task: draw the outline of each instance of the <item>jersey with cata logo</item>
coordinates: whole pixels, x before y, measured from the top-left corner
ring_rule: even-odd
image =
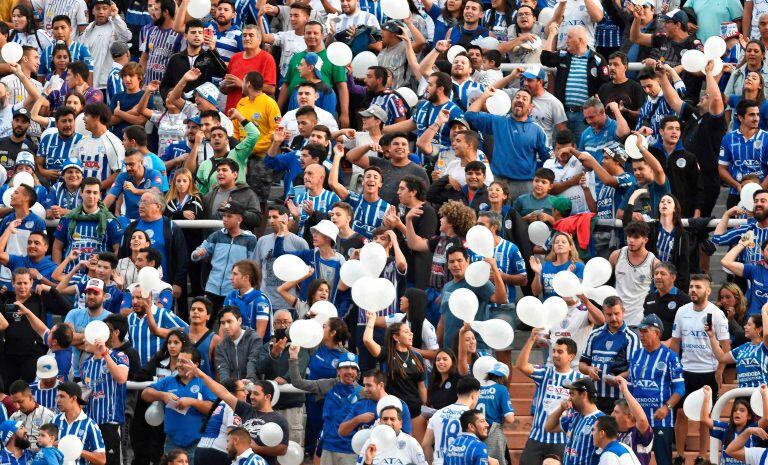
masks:
[[[430,419],[428,423],[428,428],[432,429],[434,436],[434,450],[433,465],[443,465],[443,461],[450,445],[461,433],[461,427],[459,419],[462,413],[470,409],[465,404],[456,403],[438,410]]]

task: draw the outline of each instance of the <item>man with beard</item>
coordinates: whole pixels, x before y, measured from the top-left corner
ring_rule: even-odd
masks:
[[[678,272],[676,267],[670,262],[661,262],[654,270],[653,281],[655,290],[648,293],[643,304],[645,317],[652,314],[658,316],[666,329],[662,331],[661,340],[665,340],[670,339],[675,316],[679,308],[686,304],[690,303],[690,299],[683,289],[687,289],[688,283],[686,279],[685,286],[678,284]]]
[[[227,432],[227,453],[233,464],[240,465],[266,465],[266,461],[252,450],[251,445],[251,437],[248,431],[242,427],[237,427]]]
[[[459,419],[462,431],[448,447],[447,451],[443,460],[444,465],[477,465],[486,462],[490,465],[498,465],[498,460],[488,456],[487,445],[483,442],[488,436],[489,430],[489,426],[482,412],[476,409],[471,409],[462,413]]]
[[[331,27],[329,33],[326,38],[327,45],[334,41],[339,41],[345,43],[352,48],[353,52],[359,53],[364,50],[368,50],[377,53],[381,50],[381,26],[378,19],[371,13],[360,8],[359,0],[340,0],[341,12],[338,23],[331,23]]]
[[[76,114],[74,110],[68,107],[60,107],[55,114],[56,131],[48,132],[42,136],[39,147],[36,153],[35,160],[38,173],[52,183],[59,179],[63,170],[63,166],[68,159],[74,145],[82,139],[82,134],[75,132],[75,122]],[[13,174],[14,161],[3,159],[3,141],[0,139],[0,164],[5,167],[10,178]],[[14,125],[14,134],[10,139],[14,142],[14,137],[18,138]]]
[[[754,193],[753,197],[754,201],[753,214],[754,222],[749,222],[739,227],[727,231],[727,224],[729,219],[747,213],[744,209],[739,206],[735,206],[727,210],[723,215],[713,234],[713,242],[718,245],[734,245],[741,239],[744,234],[751,232],[754,234],[754,241],[745,250],[740,261],[744,264],[755,264],[763,259],[762,252],[762,246],[768,238],[768,191],[761,189]]]
[[[671,338],[668,346],[673,352],[680,353],[685,384],[685,395],[678,405],[682,406],[686,396],[706,385],[712,389],[712,398],[716,398],[719,388],[723,381],[722,377],[725,364],[719,362],[711,349],[707,330],[711,330],[726,354],[730,349],[730,339],[728,329],[728,321],[723,312],[708,300],[711,293],[711,280],[707,275],[697,274],[691,276],[689,291],[691,302],[681,307],[676,314]],[[684,446],[688,430],[688,419],[683,411],[678,411],[679,415],[675,427],[675,435],[678,457],[683,457],[685,450]],[[700,423],[699,451],[707,451],[707,427],[705,423]]]
[[[145,35],[144,42],[139,46],[142,53],[139,62],[146,71],[144,77],[144,85],[156,80],[161,82],[168,69],[168,65],[171,55],[181,51],[184,37],[173,30],[173,19],[176,14],[176,5],[173,0],[160,0],[158,8],[150,9],[153,24]]]
[[[21,108],[13,112],[13,118],[11,124],[11,135],[0,139],[0,165],[5,169],[9,180],[14,174],[15,162],[17,155],[20,151],[27,151],[31,153],[38,153],[38,147],[27,135],[31,125],[29,113],[25,108]],[[62,153],[68,153],[72,143],[82,137],[79,133],[76,139],[72,138],[74,130],[74,115],[71,120],[73,123],[69,132],[68,136],[60,137],[59,131],[53,132],[43,138],[43,140],[57,138],[64,140],[68,140],[67,151]],[[40,171],[41,175],[46,176],[46,171]],[[57,115],[57,128],[59,127]],[[43,142],[41,140],[41,151]]]
[[[742,99],[737,105],[736,112],[740,124],[740,128],[726,134],[721,143],[718,169],[721,180],[730,187],[729,194],[726,205],[730,208],[739,202],[740,182],[746,175],[754,174],[759,177],[764,189],[768,184],[768,179],[765,178],[766,168],[768,161],[768,133],[759,128],[760,111],[758,101]]]
[[[208,82],[219,82],[213,80],[222,78],[226,72],[226,64],[216,48],[217,41],[212,34],[205,34],[207,30],[201,20],[193,19],[186,23],[184,30],[184,36],[186,43],[186,49],[171,56],[168,62],[167,71],[163,74],[160,86],[160,92],[164,99],[173,87],[179,82],[184,74],[192,68],[200,69],[200,74],[196,80],[187,82],[184,91],[189,93],[199,85]]]
[[[131,307],[132,313],[128,315],[129,337],[139,355],[142,366],[145,366],[162,345],[163,339],[153,334],[147,316],[147,312],[151,312],[156,326],[164,329],[185,328],[189,326],[170,310],[155,305],[152,301],[151,294],[147,297],[143,296],[141,287],[137,285],[131,290]]]
[[[391,125],[406,119],[408,110],[404,99],[387,85],[388,79],[388,69],[381,66],[371,66],[367,71],[364,81],[370,100],[370,106],[377,106],[385,110],[388,119],[383,123],[386,125]]]
[[[519,196],[532,191],[532,181],[539,162],[542,162],[550,157],[550,148],[547,144],[546,134],[530,115],[533,104],[531,92],[526,89],[519,89],[513,99],[511,117],[494,115],[482,111],[485,103],[497,90],[489,87],[469,108],[465,116],[467,121],[475,127],[478,132],[494,135],[494,146],[491,161],[491,168],[496,180],[506,180],[510,188],[509,201],[513,202]]]
[[[463,3],[462,22],[448,30],[445,39],[449,41],[449,46],[456,45],[461,45],[468,48],[472,41],[478,38],[489,36],[489,30],[480,23],[483,17],[483,5],[480,1],[472,0]]]
[[[0,443],[3,447],[0,451],[0,463],[8,464],[17,463],[25,464],[31,462],[33,455],[30,450],[31,444],[26,431],[21,421],[13,420],[6,420],[0,424]]]
[[[606,105],[612,102],[618,102],[620,110],[630,126],[635,126],[639,113],[639,108],[645,100],[645,95],[642,88],[638,82],[627,78],[626,74],[628,69],[628,58],[626,54],[622,52],[614,52],[608,58],[608,70],[610,81],[603,84],[598,91],[598,95],[601,101]]]
[[[204,383],[204,387],[232,409],[234,413],[241,421],[242,428],[251,439],[247,440],[242,435],[243,446],[238,455],[243,453],[246,445],[266,461],[270,465],[276,465],[278,456],[285,455],[288,449],[289,437],[289,426],[287,420],[280,414],[274,411],[272,407],[272,400],[275,393],[273,384],[269,381],[257,380],[246,387],[250,393],[250,404],[238,399],[236,395],[230,392],[223,386],[201,370],[198,366],[193,366],[189,362],[181,361],[185,368],[189,367],[192,376]],[[269,447],[264,445],[259,437],[259,433],[263,425],[268,423],[275,423],[282,429],[282,440],[278,445]],[[228,451],[231,455],[230,443],[228,438]],[[291,354],[293,358],[293,346],[291,345]],[[295,382],[297,378],[291,378]],[[304,388],[297,386],[300,390]]]
[[[419,138],[426,130],[431,129],[434,133],[432,143],[447,147],[451,145],[449,125],[441,125],[436,121],[441,110],[447,110],[449,114],[448,120],[458,119],[463,116],[463,112],[459,106],[451,100],[452,83],[450,75],[442,72],[437,72],[430,75],[428,79],[426,100],[420,101],[414,109],[411,119],[404,120],[384,127],[383,134],[403,132],[407,134],[415,131]]]
[[[471,79],[473,71],[471,60],[465,51],[456,55],[451,66],[452,90],[452,96],[453,100],[462,110],[466,111],[470,95],[480,93],[486,89],[483,85]],[[427,73],[432,69],[439,55],[445,53],[451,45],[447,40],[442,40],[437,42],[435,48],[425,57],[420,66],[423,72]]]
[[[625,228],[625,233],[627,245],[618,250],[614,250],[608,258],[615,271],[615,280],[616,294],[624,304],[624,319],[629,326],[637,326],[643,318],[643,303],[652,282],[653,271],[660,262],[652,252],[648,251],[646,247],[650,231],[648,225],[643,222],[636,221],[628,224]]]
[[[235,4],[234,0],[221,0],[214,6],[215,12],[211,17],[212,21],[205,25],[205,28],[211,30],[204,32],[206,37],[204,41],[207,42],[209,32],[212,31],[211,37],[215,37],[215,50],[223,62],[226,67],[233,55],[243,50],[242,37],[242,30],[235,24],[234,20],[236,16]],[[173,25],[174,31],[180,34],[184,34],[186,27],[185,20],[188,15],[180,14],[175,16]],[[186,11],[188,4],[179,6],[180,11]],[[214,79],[213,82],[218,85],[221,79]]]
[[[569,399],[565,399],[548,415],[545,425],[545,430],[550,433],[565,432],[567,440],[563,458],[563,465],[586,465],[591,464],[596,448],[592,439],[592,428],[597,419],[605,415],[595,406],[596,394],[596,389],[592,378],[581,378],[562,386],[569,391]]]

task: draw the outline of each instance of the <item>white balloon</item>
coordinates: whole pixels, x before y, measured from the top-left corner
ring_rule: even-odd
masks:
[[[761,393],[759,387],[753,391],[753,392],[750,398],[750,402],[751,408],[755,414],[760,417],[764,417],[764,407]]]
[[[754,208],[754,193],[761,189],[761,185],[755,182],[750,182],[743,186],[740,192],[740,204],[745,210],[752,211]]]
[[[369,51],[363,51],[354,57],[351,63],[353,76],[358,79],[362,79],[366,76],[368,68],[378,65],[378,57],[373,53]]]
[[[601,286],[609,280],[612,274],[612,267],[609,261],[602,257],[594,257],[586,263],[584,270],[582,283],[586,287],[596,287]]]
[[[574,273],[568,270],[564,270],[556,273],[552,281],[552,287],[557,294],[562,297],[575,297],[583,292],[583,288],[579,279]]]
[[[365,277],[358,280],[352,288],[352,298],[354,303],[364,310],[378,312],[387,308],[395,301],[396,295],[396,290],[392,282],[384,278]]]
[[[590,299],[596,302],[598,305],[603,306],[604,301],[609,297],[616,296],[617,294],[615,288],[607,285],[603,285],[595,288],[585,288],[585,295]]]
[[[530,241],[535,245],[543,247],[546,243],[550,236],[550,230],[547,224],[541,221],[535,221],[530,223],[528,227],[528,233]]]
[[[0,167],[0,185],[6,184],[5,183],[7,179],[7,172],[5,168],[1,166]]]
[[[205,17],[210,14],[211,6],[212,5],[210,0],[190,0],[187,10],[187,14],[191,17],[196,19],[200,19]]]
[[[683,408],[685,415],[691,420],[697,422],[701,420],[701,412],[704,401],[704,390],[701,388],[689,394],[684,401]],[[710,397],[707,409],[711,412],[712,406],[712,401]]]
[[[487,36],[485,37],[481,37],[476,39],[471,42],[474,45],[476,45],[485,50],[497,50],[499,46],[499,41],[494,37]]]
[[[397,435],[391,426],[380,424],[371,429],[370,442],[376,445],[378,450],[393,450],[396,446],[396,441]]]
[[[642,154],[637,146],[637,138],[640,137],[643,145],[646,150],[648,147],[648,143],[646,138],[641,135],[630,134],[625,141],[625,150],[630,158],[635,159],[642,159]]]
[[[95,344],[97,339],[105,342],[109,339],[110,333],[109,327],[102,321],[98,320],[94,320],[87,324],[84,330],[84,337],[86,341],[90,344]]]
[[[361,248],[359,256],[361,261],[368,273],[368,275],[374,278],[378,278],[386,265],[387,261],[387,253],[383,246],[376,242],[369,242]]]
[[[273,386],[273,390],[274,392],[271,401],[271,405],[274,406],[278,403],[280,396],[280,388],[276,381],[272,380],[268,380]]]
[[[80,458],[83,450],[83,443],[76,435],[66,435],[59,439],[58,448],[64,456],[64,462],[74,461]]]
[[[30,209],[32,213],[44,220],[46,217],[46,212],[45,207],[44,207],[38,202],[36,202]]]
[[[85,126],[84,117],[84,113],[80,113],[75,119],[75,132],[84,136],[85,137],[90,137],[91,133]]]
[[[716,77],[717,76],[722,72],[724,64],[721,58],[716,58],[714,59],[713,60],[713,64],[712,75]]]
[[[0,55],[6,63],[18,63],[21,59],[23,55],[23,49],[21,45],[15,42],[7,42],[0,50]]]
[[[364,264],[359,260],[352,259],[345,262],[340,269],[340,278],[343,283],[350,287],[353,287],[356,281],[361,278],[369,276]]]
[[[450,47],[446,54],[447,58],[448,61],[452,63],[457,55],[461,53],[465,53],[468,51],[463,46],[459,45],[452,45],[454,46]]]
[[[322,342],[323,336],[323,328],[321,323],[313,319],[307,319],[294,321],[289,328],[289,335],[292,343],[304,348],[309,349],[316,347]]]
[[[304,455],[304,451],[302,447],[294,441],[290,441],[288,445],[288,449],[285,455],[277,456],[277,460],[280,465],[300,465],[303,461]]]
[[[33,175],[27,172],[19,172],[15,174],[11,183],[13,187],[17,187],[22,184],[24,184],[30,187],[34,188],[35,182]]]
[[[545,326],[547,321],[543,305],[539,298],[534,296],[525,296],[518,301],[516,307],[517,316],[525,324],[533,328],[541,328]]]
[[[381,417],[381,411],[386,407],[394,406],[402,410],[402,401],[397,397],[393,395],[386,395],[378,401],[376,409],[377,415]]]
[[[280,426],[276,423],[270,422],[262,425],[259,431],[258,436],[264,446],[271,447],[277,446],[283,439],[283,432]]]
[[[278,257],[273,264],[273,272],[281,281],[297,281],[306,275],[308,271],[308,267],[300,257],[290,254],[286,254]]]
[[[6,207],[10,207],[11,203],[11,198],[16,189],[16,187],[8,187],[5,191],[2,196],[2,201],[4,206]]]
[[[491,268],[490,264],[484,261],[477,261],[470,264],[467,268],[464,278],[469,285],[475,287],[480,287],[489,281]]]
[[[725,40],[717,35],[715,35],[710,37],[705,41],[704,46],[704,54],[707,59],[710,60],[721,58],[724,54],[727,48]]]
[[[543,302],[543,309],[546,317],[544,327],[549,327],[550,328],[559,326],[568,313],[568,305],[560,296],[551,296]]]
[[[452,292],[449,298],[449,309],[457,318],[466,322],[472,322],[479,307],[479,302],[477,297],[472,290],[465,288],[461,288]]]
[[[370,437],[372,429],[361,429],[356,432],[353,436],[351,442],[351,446],[353,450],[358,456],[363,455],[364,452],[363,447]]]
[[[494,238],[493,234],[489,229],[482,225],[475,225],[468,230],[466,236],[466,246],[476,254],[484,258],[492,257],[494,252]]]
[[[472,373],[473,377],[477,379],[481,384],[481,385],[486,386],[493,383],[493,382],[486,379],[488,373],[492,368],[497,361],[494,357],[490,356],[481,356],[476,360],[472,366]]]
[[[391,19],[402,20],[410,17],[411,14],[407,0],[381,0],[381,9],[383,13]]]
[[[512,344],[514,337],[514,330],[508,322],[500,319],[493,319],[485,321],[475,321],[471,322],[472,329],[478,332],[483,341],[490,347],[495,350],[503,350]]]
[[[554,9],[550,7],[545,7],[540,10],[537,20],[539,24],[543,26],[546,30],[546,27],[552,19],[554,15]]]
[[[507,115],[512,107],[512,102],[510,96],[502,90],[497,90],[485,102],[486,108],[490,114],[501,116]]]
[[[417,104],[419,99],[415,92],[411,89],[407,87],[400,87],[395,92],[401,96],[405,101],[408,106],[412,108]]]
[[[164,405],[162,401],[155,401],[149,406],[145,412],[145,420],[148,425],[157,427],[163,424],[164,420]]]
[[[311,318],[317,321],[322,324],[329,320],[331,318],[338,317],[338,311],[334,304],[326,300],[318,300],[310,307],[309,312],[315,315]]]
[[[142,297],[145,298],[149,297],[153,291],[159,288],[159,285],[162,281],[160,277],[158,269],[150,266],[146,266],[140,270],[138,274],[138,282],[141,289]]]
[[[707,59],[702,51],[692,49],[687,51],[682,55],[681,59],[681,63],[686,72],[693,73],[702,72],[707,62]]]
[[[327,49],[327,56],[329,61],[334,65],[344,67],[351,63],[353,58],[353,53],[349,46],[342,42],[333,42]]]

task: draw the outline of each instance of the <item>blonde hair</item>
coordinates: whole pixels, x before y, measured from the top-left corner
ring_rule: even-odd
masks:
[[[733,295],[736,302],[735,307],[734,305],[735,313],[734,318],[737,323],[741,324],[746,313],[747,303],[744,293],[738,285],[732,282],[724,283],[718,292],[718,305],[723,290],[727,290]]]
[[[165,200],[168,202],[179,199],[179,194],[175,186],[175,178],[180,175],[187,176],[190,182],[189,195],[193,195],[199,193],[195,183],[194,177],[188,169],[184,168],[178,168],[175,172],[170,184],[170,188],[166,196]]]
[[[550,242],[550,252],[546,255],[545,259],[553,263],[557,258],[554,249],[554,242],[558,236],[562,236],[566,238],[569,244],[569,260],[574,263],[581,262],[578,251],[574,242],[572,236],[564,232],[556,231],[553,235]]]

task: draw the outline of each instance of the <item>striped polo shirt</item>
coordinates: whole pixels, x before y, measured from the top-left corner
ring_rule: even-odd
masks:
[[[123,424],[125,420],[125,407],[126,387],[125,383],[119,385],[107,366],[106,358],[96,358],[92,356],[83,361],[80,371],[81,376],[87,388],[91,389],[86,408],[90,417],[98,424],[110,423]],[[115,350],[111,350],[108,356],[120,367],[129,368],[129,358],[122,352]]]
[[[533,422],[529,438],[542,443],[551,444],[565,444],[566,436],[564,432],[550,433],[545,430],[546,417],[560,405],[561,401],[569,398],[569,391],[562,386],[568,384],[583,376],[576,370],[571,370],[566,373],[557,372],[553,365],[545,366],[536,365],[533,372],[530,376],[536,385],[536,389],[531,407]]]
[[[59,429],[59,438],[69,435],[74,435],[82,441],[84,451],[93,452],[105,452],[105,447],[101,431],[96,423],[81,410],[77,418],[70,424],[67,420],[65,414],[60,413],[54,418],[53,422]],[[88,465],[88,461],[85,458],[81,457],[75,462],[79,465]]]
[[[587,70],[589,58],[589,51],[586,55],[580,56],[572,55],[570,68],[566,82],[566,97],[565,106],[576,106],[580,107],[589,97]]]
[[[352,222],[352,229],[368,239],[372,239],[372,232],[383,224],[384,217],[389,209],[390,204],[380,198],[374,202],[370,202],[364,199],[364,195],[353,192],[350,192],[346,200],[354,209],[354,214]]]

